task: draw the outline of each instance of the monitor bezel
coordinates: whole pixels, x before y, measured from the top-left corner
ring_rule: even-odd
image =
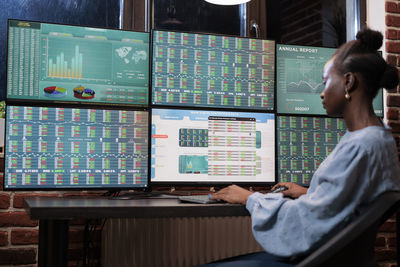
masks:
[[[149,107],[149,103],[150,99],[147,99],[147,103],[143,104],[116,103],[102,102],[69,101],[55,100],[41,100],[37,99],[17,98],[8,98],[8,68],[6,68],[5,83],[5,100],[7,104],[18,105],[26,103],[28,101],[33,104],[38,105],[50,105],[54,104],[61,105],[78,105],[83,107],[81,108],[85,108],[85,106],[96,106],[100,105],[108,107],[111,106],[116,106],[126,108],[134,107],[137,108],[144,108]],[[30,20],[9,18],[7,21],[7,34],[6,47],[7,51],[6,62],[7,67],[9,58],[8,54],[9,44],[9,36],[10,22],[13,21],[31,23],[35,23],[55,25],[76,27],[83,28],[103,29],[104,30],[117,31],[137,33],[144,33],[148,35],[149,54],[148,71],[148,81],[147,92],[151,91],[150,90],[151,80],[151,63],[150,65],[152,45],[151,33],[146,31],[132,30],[94,26],[89,26],[72,24],[52,22],[47,22],[34,20]]]
[[[43,187],[25,187],[21,186],[17,187],[6,187],[6,169],[7,141],[6,133],[4,136],[4,158],[2,159],[4,163],[3,186],[3,191],[86,191],[90,192],[97,191],[109,191],[111,192],[128,191],[132,190],[137,191],[148,191],[151,187],[150,165],[147,166],[147,181],[145,186],[136,187],[133,183],[126,186],[101,186],[95,187],[91,186],[87,187],[83,186],[65,186],[57,187],[59,186]],[[55,103],[50,103],[47,105],[40,105],[36,103],[32,103],[31,105],[28,105],[20,103],[15,103],[11,104],[7,104],[6,111],[7,112],[9,107],[13,106],[24,107],[47,107],[51,108],[84,109],[109,110],[115,110],[138,111],[147,112],[148,116],[148,126],[150,126],[150,113],[149,108],[131,107],[127,108],[123,107],[109,106],[105,107],[96,105],[96,106],[83,107],[79,105],[60,106]],[[150,144],[149,135],[147,135],[148,149]],[[5,117],[5,125],[7,125],[7,113]],[[151,157],[147,157],[147,164],[149,164],[148,159]],[[150,155],[151,150],[148,150],[148,154]]]

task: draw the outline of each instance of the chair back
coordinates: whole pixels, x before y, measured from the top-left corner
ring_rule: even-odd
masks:
[[[313,252],[296,265],[298,267],[308,267],[321,266],[325,267],[334,266],[360,266],[367,267],[378,266],[375,260],[374,250],[376,235],[379,227],[393,215],[400,208],[400,192],[386,192],[376,198],[368,208],[359,216],[351,222],[343,229],[320,247]]]

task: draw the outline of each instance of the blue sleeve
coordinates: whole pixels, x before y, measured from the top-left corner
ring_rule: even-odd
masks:
[[[313,179],[317,181],[311,185],[306,195],[294,200],[288,198],[284,198],[282,194],[265,194],[255,193],[250,196],[246,204],[252,218],[252,228],[255,238],[267,252],[280,256],[287,257],[306,253],[322,240],[343,226],[350,218],[360,203],[374,190],[368,174],[370,161],[368,153],[358,146],[349,146],[341,148],[323,162],[320,167],[315,173]]]

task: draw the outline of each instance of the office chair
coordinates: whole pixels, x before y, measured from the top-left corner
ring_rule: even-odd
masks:
[[[375,241],[378,228],[398,210],[400,206],[400,192],[386,192],[378,197],[367,210],[328,241],[309,255],[296,265],[296,267],[308,267],[321,266],[325,267],[334,266],[360,266],[367,267],[378,266],[375,259],[374,250]],[[396,235],[397,233],[399,229],[396,229]]]

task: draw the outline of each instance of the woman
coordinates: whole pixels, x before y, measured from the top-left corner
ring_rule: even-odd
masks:
[[[374,113],[372,101],[381,87],[392,89],[399,84],[397,69],[384,61],[377,51],[381,47],[383,38],[382,33],[366,29],[357,33],[357,39],[342,45],[324,67],[323,74],[324,90],[321,94],[322,103],[329,116],[343,116],[348,130],[334,150],[324,161],[315,173],[308,189],[293,183],[278,183],[273,189],[282,186],[288,187],[286,191],[266,194],[254,193],[234,185],[225,188],[214,194],[212,198],[224,200],[228,202],[245,204],[251,215],[253,232],[256,239],[267,252],[245,256],[244,260],[265,266],[282,266],[280,265],[265,265],[272,255],[286,258],[299,256],[307,254],[333,235],[352,219],[355,212],[373,201],[377,196],[386,191],[400,190],[400,173],[398,165],[397,149],[389,128]]]

